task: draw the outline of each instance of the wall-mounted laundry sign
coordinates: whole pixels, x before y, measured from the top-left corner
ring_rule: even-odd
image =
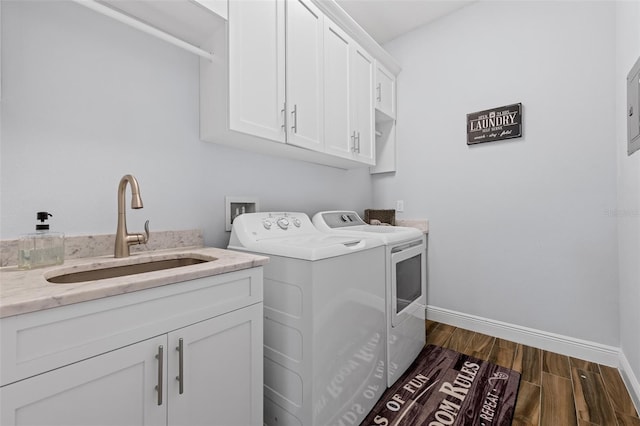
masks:
[[[522,103],[515,104],[504,106],[467,114],[467,143],[468,145],[520,137],[522,136]]]

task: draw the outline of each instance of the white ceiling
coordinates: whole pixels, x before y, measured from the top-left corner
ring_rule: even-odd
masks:
[[[339,5],[366,31],[380,44],[387,42],[416,28],[437,19],[476,1],[476,0],[465,1],[459,0],[335,0]]]

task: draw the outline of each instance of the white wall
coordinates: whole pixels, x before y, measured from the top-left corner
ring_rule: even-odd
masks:
[[[130,232],[141,231],[145,219],[150,219],[151,230],[205,229],[205,242],[210,245],[226,246],[229,234],[224,231],[224,195],[258,196],[263,211],[276,210],[302,211],[311,214],[319,210],[342,208],[362,210],[371,206],[371,185],[368,169],[349,171],[239,151],[199,141],[198,101],[199,67],[197,57],[70,2],[2,1],[2,98],[0,239],[9,239],[33,230],[36,211],[43,210],[53,211],[52,228],[73,235],[115,233],[117,216],[116,192],[120,177],[127,173],[135,174],[140,184],[145,209],[127,211]]]
[[[620,278],[620,343],[621,349],[635,376],[636,396],[640,399],[640,334],[640,152],[627,157],[626,98],[626,75],[640,55],[640,2],[634,2],[618,2],[616,10],[616,48],[616,116],[618,167],[618,207],[616,214],[618,225]]]
[[[384,46],[403,68],[399,81],[399,113],[397,122],[398,173],[374,177],[374,206],[392,208],[395,200],[404,199],[406,218],[427,217],[430,224],[428,305],[613,346],[619,345],[616,218],[610,213],[616,209],[616,150],[614,126],[615,84],[615,3],[606,2],[524,2],[484,1],[473,4],[441,20],[406,35]],[[466,146],[466,113],[519,102],[523,104],[524,138]]]
[[[385,46],[404,68],[399,80],[398,173],[374,177],[374,205],[392,209],[397,199],[405,200],[405,217],[430,219],[430,305],[620,347],[640,376],[638,268],[638,218],[632,213],[640,210],[639,154],[629,158],[622,154],[623,133],[613,111],[623,107],[621,81],[637,54],[639,41],[632,40],[616,53],[612,46],[628,33],[637,35],[638,3],[580,2],[479,2]],[[208,245],[226,246],[223,204],[225,195],[259,196],[263,210],[302,210],[308,213],[335,208],[363,209],[372,206],[371,184],[367,170],[347,171],[238,151],[198,141],[198,58],[76,5],[65,2],[2,1],[2,90],[0,148],[0,240],[31,231],[37,210],[53,211],[53,228],[74,235],[115,232],[116,221],[116,188],[121,175],[132,172],[140,182],[145,209],[128,212],[130,231],[140,230],[147,217],[155,230],[203,228]],[[465,140],[465,113],[522,101],[526,128],[522,139],[467,147]],[[618,249],[621,285],[618,290]]]

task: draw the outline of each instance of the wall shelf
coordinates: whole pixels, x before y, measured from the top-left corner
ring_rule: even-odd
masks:
[[[219,28],[225,24],[227,14],[226,7],[226,0],[186,0],[164,1],[138,0],[72,0],[77,3],[134,28],[156,37],[204,58],[211,60],[214,53],[202,48]]]

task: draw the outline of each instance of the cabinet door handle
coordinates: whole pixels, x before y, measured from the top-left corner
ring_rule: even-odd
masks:
[[[360,132],[357,132],[357,153],[360,153]]]
[[[297,131],[297,104],[294,104],[294,107],[292,112],[291,113],[293,117],[293,125],[291,128],[294,133],[298,132]]]
[[[356,131],[353,131],[351,137],[352,141],[353,141],[351,149],[351,151],[355,153],[356,151]]]
[[[282,120],[283,124],[281,125],[281,129],[282,127],[283,131],[286,131],[286,102],[281,111],[282,115]]]
[[[179,394],[184,394],[184,355],[183,338],[179,338],[178,342],[178,346],[175,348],[178,352],[179,363],[178,364],[179,374],[176,378],[179,383]]]
[[[381,83],[378,83],[377,87],[376,88],[377,92],[377,96],[376,98],[378,102],[381,102]]]
[[[162,405],[163,401],[163,358],[164,360],[163,352],[164,350],[162,344],[158,348],[158,353],[155,357],[158,361],[158,383],[155,389],[157,392],[157,405]]]

